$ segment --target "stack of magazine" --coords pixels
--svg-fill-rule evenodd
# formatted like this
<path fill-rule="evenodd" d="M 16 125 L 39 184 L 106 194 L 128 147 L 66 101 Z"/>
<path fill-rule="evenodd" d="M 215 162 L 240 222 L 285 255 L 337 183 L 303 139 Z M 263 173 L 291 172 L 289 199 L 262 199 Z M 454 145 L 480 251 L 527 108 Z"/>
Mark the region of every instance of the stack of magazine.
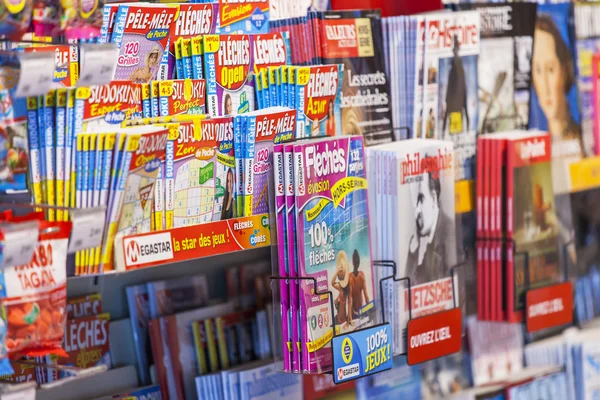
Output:
<path fill-rule="evenodd" d="M 558 250 L 558 226 L 553 187 L 551 163 L 551 141 L 548 133 L 532 131 L 513 131 L 490 135 L 479 137 L 478 168 L 478 178 L 476 188 L 478 252 L 478 317 L 483 320 L 519 322 L 523 320 L 524 292 L 529 289 L 559 282 L 563 279 Z"/>
<path fill-rule="evenodd" d="M 278 242 L 279 277 L 301 278 L 280 281 L 281 322 L 283 362 L 285 371 L 318 373 L 331 370 L 332 364 L 331 340 L 334 335 L 368 327 L 375 323 L 374 286 L 370 250 L 366 166 L 362 136 L 350 136 L 274 146 L 275 195 Z"/>
<path fill-rule="evenodd" d="M 455 173 L 457 180 L 474 178 L 476 135 L 478 124 L 478 107 L 477 82 L 478 56 L 480 52 L 480 17 L 478 12 L 470 11 L 434 13 L 405 17 L 393 17 L 384 19 L 383 28 L 384 46 L 387 50 L 386 69 L 391 82 L 393 126 L 399 140 L 410 137 L 446 140 L 452 140 L 457 158 Z"/>
<path fill-rule="evenodd" d="M 413 139 L 385 145 L 374 146 L 367 148 L 367 171 L 370 184 L 370 219 L 374 223 L 372 231 L 376 259 L 393 261 L 396 266 L 396 278 L 410 278 L 410 293 L 405 280 L 398 284 L 386 279 L 378 304 L 384 304 L 385 322 L 391 323 L 394 339 L 394 355 L 406 352 L 406 327 L 409 317 L 415 318 L 456 307 L 455 301 L 457 286 L 451 277 L 451 269 L 455 266 L 457 258 L 456 247 L 455 222 L 454 171 L 456 160 L 452 142 L 435 140 Z M 375 271 L 376 282 L 394 273 L 389 267 L 377 267 Z M 409 292 L 411 302 L 406 301 Z"/>
<path fill-rule="evenodd" d="M 531 63 L 537 4 L 533 3 L 504 3 L 455 4 L 455 9 L 466 10 L 475 10 L 479 12 L 481 21 L 481 33 L 480 54 L 478 62 L 479 118 L 478 133 L 484 134 L 516 129 L 526 129 L 529 121 L 529 106 L 531 83 Z"/>

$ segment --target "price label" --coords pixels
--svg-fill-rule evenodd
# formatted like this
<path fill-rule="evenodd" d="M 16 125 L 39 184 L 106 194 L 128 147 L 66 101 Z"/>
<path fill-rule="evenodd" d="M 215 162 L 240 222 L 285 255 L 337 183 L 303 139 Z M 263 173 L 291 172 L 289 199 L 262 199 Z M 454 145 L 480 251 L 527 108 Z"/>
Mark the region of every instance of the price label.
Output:
<path fill-rule="evenodd" d="M 81 58 L 80 65 L 81 65 L 79 78 L 77 84 L 79 86 L 87 86 L 109 84 L 113 78 L 116 67 L 116 61 L 118 54 L 118 47 L 114 44 L 81 44 Z"/>
<path fill-rule="evenodd" d="M 85 249 L 94 248 L 100 246 L 102 242 L 104 231 L 106 207 L 96 207 L 98 208 L 79 209 L 71 211 L 72 231 L 68 252 L 73 253 Z"/>
<path fill-rule="evenodd" d="M 391 369 L 393 365 L 392 348 L 392 336 L 389 323 L 340 335 L 334 336 L 332 340 L 333 362 L 333 377 L 336 384 L 344 382 Z"/>
<path fill-rule="evenodd" d="M 20 66 L 20 73 L 18 82 L 15 91 L 15 97 L 20 98 L 31 96 L 45 95 L 52 87 L 55 68 L 55 56 L 54 52 L 36 52 L 34 53 L 25 53 L 19 54 Z"/>
<path fill-rule="evenodd" d="M 2 252 L 2 268 L 27 264 L 31 261 L 35 249 L 38 243 L 39 233 L 39 221 L 29 221 L 21 223 L 6 225 L 1 228 L 3 232 L 4 236 Z"/>

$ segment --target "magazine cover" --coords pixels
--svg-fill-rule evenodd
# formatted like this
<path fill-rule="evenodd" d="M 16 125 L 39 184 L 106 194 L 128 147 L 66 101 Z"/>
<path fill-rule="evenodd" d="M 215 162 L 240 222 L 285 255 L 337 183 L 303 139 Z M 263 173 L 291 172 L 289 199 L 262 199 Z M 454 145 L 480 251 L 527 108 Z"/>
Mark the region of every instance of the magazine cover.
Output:
<path fill-rule="evenodd" d="M 233 124 L 231 116 L 206 120 L 197 120 L 178 123 L 179 136 L 168 143 L 166 165 L 167 170 L 166 191 L 167 227 L 179 227 L 199 224 L 231 218 L 236 215 L 233 189 L 235 182 L 233 170 Z"/>
<path fill-rule="evenodd" d="M 481 19 L 481 48 L 478 63 L 479 119 L 478 132 L 482 134 L 517 129 L 526 129 L 529 121 L 529 106 L 531 83 L 531 61 L 533 49 L 533 39 L 537 7 L 536 3 L 512 3 L 510 4 L 464 4 L 456 5 L 459 9 L 479 11 Z"/>
<path fill-rule="evenodd" d="M 235 162 L 234 155 L 235 151 L 233 141 L 233 117 L 221 117 L 219 118 L 212 118 L 202 121 L 201 126 L 203 138 L 215 138 L 216 144 L 215 148 L 216 152 L 213 175 L 214 177 L 214 190 L 213 221 L 229 219 L 238 216 L 240 211 L 236 210 L 235 195 Z"/>
<path fill-rule="evenodd" d="M 269 33 L 269 0 L 248 0 L 242 1 L 218 0 L 219 10 L 219 28 L 222 33 Z"/>
<path fill-rule="evenodd" d="M 84 369 L 99 365 L 106 365 L 110 370 L 111 362 L 109 344 L 109 336 L 110 314 L 105 313 L 96 315 L 68 320 L 65 329 L 64 344 L 64 348 L 68 355 L 68 358 L 58 358 L 59 365 L 66 365 Z M 62 372 L 68 376 L 69 372 Z"/>
<path fill-rule="evenodd" d="M 297 121 L 298 125 L 296 134 L 298 138 L 341 135 L 342 127 L 340 100 L 340 96 L 343 78 L 343 64 L 335 64 L 307 67 L 298 67 L 295 72 L 295 87 L 296 107 L 298 111 Z"/>
<path fill-rule="evenodd" d="M 514 255 L 509 245 L 509 253 L 507 257 L 507 314 L 509 322 L 520 322 L 523 317 L 524 294 L 527 289 L 560 282 L 563 278 L 557 250 L 558 230 L 557 217 L 555 205 L 551 167 L 551 137 L 545 133 L 532 134 L 528 137 L 507 141 L 507 202 L 512 205 L 513 214 L 507 213 L 507 237 L 513 239 L 515 243 Z M 529 252 L 528 267 L 524 257 L 519 255 L 525 252 Z M 529 276 L 525 277 L 528 270 Z"/>
<path fill-rule="evenodd" d="M 253 112 L 246 116 L 246 137 L 244 143 L 245 148 L 244 153 L 247 160 L 244 167 L 244 184 L 247 188 L 245 197 L 243 201 L 244 207 L 244 216 L 263 214 L 269 212 L 269 192 L 273 187 L 273 176 L 272 172 L 273 160 L 273 145 L 292 140 L 295 136 L 296 120 L 296 111 L 282 107 L 273 107 Z"/>
<path fill-rule="evenodd" d="M 25 190 L 28 186 L 28 179 L 32 182 L 34 198 L 36 202 L 42 195 L 40 153 L 40 144 L 39 135 L 35 128 L 37 124 L 35 120 L 31 121 L 30 114 L 36 115 L 38 113 L 29 111 L 31 101 L 27 99 L 13 97 L 14 93 L 4 90 L 0 90 L 0 101 L 4 105 L 2 113 L 3 117 L 0 128 L 0 191 L 4 192 L 8 190 Z M 27 167 L 31 168 L 29 179 L 27 175 Z M 31 105 L 37 106 L 37 99 Z"/>
<path fill-rule="evenodd" d="M 456 282 L 452 282 L 450 274 L 457 261 L 456 245 L 454 174 L 455 157 L 452 142 L 427 139 L 414 139 L 369 148 L 378 153 L 383 165 L 389 165 L 388 169 L 383 170 L 382 183 L 384 185 L 381 205 L 377 204 L 379 217 L 387 220 L 382 238 L 389 238 L 386 253 L 397 263 L 397 278 L 409 277 L 411 285 L 411 302 L 412 318 L 426 315 L 455 307 L 453 291 L 459 293 Z M 408 322 L 408 304 L 405 297 L 392 293 L 396 301 L 395 322 L 397 326 L 395 331 L 403 336 Z M 405 353 L 405 341 L 399 340 L 395 353 Z M 418 293 L 427 293 L 433 289 L 441 295 L 426 298 Z M 403 226 L 406 228 L 398 231 L 394 226 Z M 396 285 L 396 291 L 401 290 L 400 285 Z M 388 209 L 387 214 L 379 212 Z"/>
<path fill-rule="evenodd" d="M 220 303 L 212 306 L 199 308 L 189 311 L 176 314 L 161 318 L 161 324 L 164 325 L 170 356 L 170 362 L 172 366 L 174 375 L 174 379 L 169 381 L 169 389 L 174 388 L 176 394 L 173 398 L 184 399 L 194 399 L 198 397 L 194 383 L 194 379 L 197 369 L 197 364 L 195 359 L 194 342 L 193 332 L 190 328 L 193 321 L 204 320 L 210 318 L 214 318 L 220 315 L 225 315 L 233 312 L 233 303 Z"/>
<path fill-rule="evenodd" d="M 111 396 L 106 396 L 94 400 L 159 400 L 162 398 L 161 395 L 160 385 L 150 385 L 152 386 L 147 386 L 128 390 Z"/>
<path fill-rule="evenodd" d="M 123 236 L 150 231 L 154 188 L 154 184 L 157 178 L 160 160 L 164 158 L 167 139 L 169 134 L 168 128 L 148 127 L 136 127 L 134 128 L 119 128 L 117 142 L 122 143 L 122 153 L 116 157 L 119 161 L 116 171 L 122 171 L 118 174 L 113 172 L 112 188 L 107 215 L 108 222 L 104 235 L 102 254 L 102 268 L 113 269 L 113 247 L 117 257 L 124 257 L 123 248 L 119 243 Z M 112 246 L 117 239 L 116 246 Z"/>
<path fill-rule="evenodd" d="M 313 296 L 314 288 L 313 282 L 307 281 L 300 283 L 300 304 L 303 369 L 313 372 L 331 370 L 331 339 L 333 334 L 347 332 L 373 325 L 376 320 L 375 309 L 373 301 L 374 291 L 370 251 L 367 187 L 363 141 L 361 136 L 325 140 L 294 146 L 294 173 L 297 228 L 298 270 L 299 276 L 316 278 L 317 285 L 316 290 L 322 293 L 330 291 L 334 297 L 334 310 L 330 310 L 330 301 L 328 297 Z"/>
<path fill-rule="evenodd" d="M 153 363 L 152 358 L 151 344 L 149 338 L 148 322 L 150 318 L 150 311 L 148 299 L 148 290 L 145 284 L 130 286 L 126 288 L 127 302 L 135 347 L 138 375 L 141 383 L 150 383 L 150 367 Z"/>
<path fill-rule="evenodd" d="M 100 293 L 91 294 L 67 299 L 67 319 L 79 318 L 92 315 L 96 315 L 102 313 L 102 299 Z"/>
<path fill-rule="evenodd" d="M 253 36 L 253 64 L 255 74 L 266 69 L 270 66 L 279 66 L 291 64 L 291 60 L 290 37 L 289 32 L 259 34 Z"/>
<path fill-rule="evenodd" d="M 201 45 L 201 36 L 211 34 L 217 33 L 218 7 L 218 3 L 184 3 L 179 5 L 179 11 L 177 19 L 175 23 L 175 30 L 170 42 L 169 61 L 169 76 L 173 79 L 177 78 L 181 79 L 184 76 L 177 76 L 176 61 L 176 43 L 180 43 L 179 39 L 192 39 L 192 54 L 196 53 L 199 57 L 201 62 L 201 54 L 198 55 Z M 202 78 L 202 76 L 194 76 L 194 78 Z M 202 72 L 202 66 L 200 66 L 200 72 Z M 193 49 L 196 45 L 196 50 Z"/>
<path fill-rule="evenodd" d="M 598 226 L 600 221 L 597 209 L 595 205 L 599 198 L 600 192 L 597 187 L 582 188 L 574 188 L 567 198 L 568 211 L 573 218 L 570 219 L 574 242 L 575 262 L 568 264 L 570 278 L 576 282 L 575 291 L 575 300 L 576 316 L 579 323 L 595 318 L 600 312 L 600 279 L 597 259 L 600 248 L 599 244 L 600 240 Z M 595 158 L 591 158 L 571 166 L 571 175 L 574 182 L 584 176 L 579 168 L 596 168 Z M 564 196 L 556 197 L 557 213 L 561 213 L 559 200 Z"/>
<path fill-rule="evenodd" d="M 206 276 L 202 275 L 195 275 L 195 276 L 166 280 L 155 281 L 147 283 L 149 310 L 149 316 L 153 319 L 200 307 L 207 305 L 209 296 L 208 287 Z"/>
<path fill-rule="evenodd" d="M 114 80 L 128 80 L 137 83 L 148 83 L 156 78 L 160 68 L 164 53 L 168 48 L 170 37 L 170 30 L 175 21 L 178 10 L 177 6 L 161 5 L 120 5 L 116 18 L 114 31 L 110 41 L 116 43 L 120 50 L 117 60 L 117 65 L 114 76 Z M 126 15 L 121 20 L 119 14 Z"/>
<path fill-rule="evenodd" d="M 211 117 L 241 114 L 255 109 L 254 98 L 255 98 L 252 56 L 253 36 L 236 34 L 234 35 L 206 35 L 203 39 L 205 74 L 210 78 L 207 82 L 207 112 Z"/>
<path fill-rule="evenodd" d="M 392 141 L 393 135 L 391 128 L 391 101 L 389 84 L 384 65 L 384 51 L 376 51 L 383 48 L 381 14 L 379 10 L 358 10 L 356 11 L 331 11 L 323 13 L 321 24 L 323 57 L 323 63 L 328 64 L 342 63 L 344 67 L 341 102 L 342 133 L 348 135 L 364 135 L 366 146 Z"/>
<path fill-rule="evenodd" d="M 472 316 L 467 321 L 467 333 L 469 340 L 469 347 L 473 385 L 478 386 L 496 382 L 524 369 L 523 360 L 523 342 L 522 327 L 515 324 L 481 321 Z"/>
<path fill-rule="evenodd" d="M 417 399 L 422 398 L 422 394 L 421 375 L 418 367 L 414 366 L 407 366 L 405 357 L 395 357 L 393 369 L 360 379 L 356 383 L 357 400 L 382 399 L 399 399 L 403 398 L 410 399 Z"/>
<path fill-rule="evenodd" d="M 128 82 L 120 82 L 114 81 L 108 84 L 76 89 L 74 107 L 74 128 L 71 132 L 74 139 L 79 133 L 102 128 L 112 129 L 119 126 L 123 121 L 131 119 L 139 118 L 141 114 L 141 85 Z"/>
<path fill-rule="evenodd" d="M 594 79 L 593 74 L 592 59 L 594 55 L 600 48 L 600 35 L 596 32 L 594 24 L 600 14 L 600 8 L 594 4 L 577 4 L 574 9 L 575 13 L 575 28 L 577 63 L 577 82 L 578 86 L 581 110 L 581 117 L 582 139 L 585 155 L 597 154 L 596 150 L 598 146 L 594 129 Z"/>
<path fill-rule="evenodd" d="M 542 4 L 538 5 L 532 61 L 532 82 L 530 119 L 529 128 L 547 131 L 552 135 L 552 158 L 562 158 L 577 159 L 585 155 L 582 143 L 581 118 L 579 107 L 578 91 L 575 76 L 575 53 L 571 20 L 573 16 L 573 6 L 570 2 L 559 4 Z M 555 68 L 559 68 L 559 73 L 555 73 Z"/>
<path fill-rule="evenodd" d="M 259 367 L 251 368 L 244 368 L 239 372 L 240 400 L 265 400 L 279 398 L 284 398 L 290 400 L 303 400 L 302 376 L 291 374 L 278 373 L 281 367 L 271 362 Z"/>
<path fill-rule="evenodd" d="M 189 114 L 196 115 L 205 113 L 205 105 L 206 81 L 203 79 L 176 79 L 174 80 L 164 80 L 159 82 L 159 107 L 160 117 L 172 116 L 182 114 Z"/>
<path fill-rule="evenodd" d="M 448 140 L 453 142 L 456 156 L 454 169 L 456 180 L 474 179 L 476 136 L 478 124 L 477 71 L 477 61 L 480 50 L 480 18 L 478 13 L 473 11 L 444 13 L 426 18 L 426 33 L 424 68 L 424 96 L 421 126 L 422 138 Z"/>
<path fill-rule="evenodd" d="M 408 102 L 409 110 L 412 110 L 412 117 L 410 120 L 411 133 L 413 138 L 421 138 L 425 136 L 422 129 L 424 116 L 423 109 L 425 77 L 426 73 L 425 71 L 424 56 L 426 41 L 426 17 L 417 16 L 414 21 L 416 26 L 412 26 L 408 27 L 409 44 L 407 46 L 408 53 L 411 53 L 411 46 L 414 42 L 414 72 L 412 82 L 408 80 L 409 94 L 412 92 L 414 100 Z M 414 41 L 410 38 L 413 27 L 416 32 L 416 37 Z M 400 27 L 396 26 L 396 32 L 401 31 Z M 400 119 L 402 114 L 402 108 L 400 111 Z M 394 35 L 394 29 L 391 34 Z M 398 128 L 402 128 L 401 124 Z"/>

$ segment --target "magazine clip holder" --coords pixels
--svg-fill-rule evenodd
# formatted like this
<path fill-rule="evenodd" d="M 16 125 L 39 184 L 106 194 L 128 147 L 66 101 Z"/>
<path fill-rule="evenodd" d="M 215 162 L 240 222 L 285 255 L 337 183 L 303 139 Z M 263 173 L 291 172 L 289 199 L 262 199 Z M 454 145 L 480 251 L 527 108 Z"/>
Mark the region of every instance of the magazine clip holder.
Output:
<path fill-rule="evenodd" d="M 64 373 L 64 377 L 45 383 L 39 385 L 39 389 L 47 389 L 64 385 L 65 383 L 85 378 L 105 372 L 108 370 L 107 365 L 100 365 L 87 368 L 82 368 L 52 364 L 42 363 L 31 360 L 19 360 L 12 363 L 27 365 L 39 368 L 55 371 L 59 374 Z M 50 374 L 50 371 L 46 371 L 47 374 Z"/>
<path fill-rule="evenodd" d="M 530 340 L 552 336 L 556 334 L 556 329 L 574 324 L 574 292 L 572 283 L 568 278 L 568 267 L 569 263 L 568 248 L 574 243 L 570 241 L 562 245 L 562 259 L 559 259 L 561 276 L 560 282 L 531 287 L 530 276 L 530 256 L 528 252 L 515 252 L 515 260 L 518 254 L 523 254 L 525 258 L 524 269 L 525 273 L 523 302 L 524 306 L 523 319 L 528 336 Z M 513 249 L 516 245 L 512 240 Z"/>
<path fill-rule="evenodd" d="M 76 84 L 77 87 L 82 87 L 107 84 L 112 81 L 117 65 L 116 61 L 118 56 L 119 50 L 116 44 L 112 43 L 99 44 L 83 43 L 79 43 L 79 77 Z"/>
<path fill-rule="evenodd" d="M 0 89 L 15 91 L 11 94 L 16 98 L 23 98 L 31 96 L 37 96 L 46 95 L 52 88 L 54 84 L 55 60 L 55 56 L 54 52 L 36 52 L 30 53 L 2 50 L 0 53 Z"/>
<path fill-rule="evenodd" d="M 442 315 L 448 312 L 455 312 L 460 315 L 459 322 L 461 334 L 457 336 L 462 337 L 463 333 L 462 328 L 462 313 L 460 310 L 460 302 L 457 298 L 460 287 L 465 287 L 458 284 L 458 269 L 466 265 L 467 259 L 455 265 L 450 268 L 450 276 L 452 284 L 452 302 L 453 306 L 451 309 L 434 313 L 421 317 L 413 318 L 412 291 L 411 281 L 409 277 L 396 278 L 397 266 L 393 260 L 377 260 L 373 262 L 373 266 L 388 268 L 392 268 L 392 275 L 384 277 L 379 281 L 379 287 L 381 298 L 381 312 L 382 321 L 386 322 L 385 303 L 384 299 L 386 291 L 384 287 L 386 281 L 391 281 L 395 283 L 402 282 L 406 282 L 408 319 L 407 322 L 407 328 L 403 328 L 401 340 L 404 342 L 404 352 L 395 352 L 393 356 L 404 355 L 408 355 L 409 351 L 408 325 L 413 321 L 418 321 L 424 319 L 435 319 L 437 315 Z M 460 346 L 456 351 L 429 358 L 428 361 L 447 355 L 460 350 Z M 394 298 L 398 296 L 394 289 Z"/>
<path fill-rule="evenodd" d="M 389 323 L 382 323 L 344 333 L 339 333 L 339 324 L 336 320 L 337 316 L 333 310 L 335 310 L 333 293 L 329 291 L 318 292 L 317 281 L 314 277 L 281 277 L 271 276 L 270 281 L 285 281 L 312 282 L 313 288 L 313 295 L 320 296 L 327 296 L 331 312 L 329 316 L 332 328 L 332 337 L 329 341 L 331 344 L 331 352 L 333 365 L 333 369 L 325 369 L 317 362 L 317 370 L 310 372 L 305 370 L 301 371 L 282 371 L 307 374 L 331 374 L 335 385 L 344 383 L 391 369 L 393 365 L 391 351 L 389 353 L 389 362 L 384 366 L 371 373 L 363 373 L 340 380 L 340 368 L 336 368 L 336 359 L 346 359 L 349 353 L 357 352 L 360 353 L 362 349 L 360 345 L 365 341 L 364 337 L 369 337 L 369 333 L 374 332 L 383 328 L 386 333 L 386 342 L 391 339 L 391 331 Z M 273 337 L 281 337 L 281 334 L 274 323 L 273 330 Z M 273 292 L 280 291 L 278 286 Z M 341 341 L 341 346 L 334 343 Z M 362 339 L 356 339 L 358 335 Z M 391 349 L 393 343 L 389 343 Z M 370 302 L 374 304 L 374 299 Z M 352 362 L 348 360 L 347 364 Z M 349 357 L 353 357 L 351 353 Z"/>
<path fill-rule="evenodd" d="M 501 244 L 505 250 L 510 246 L 513 256 L 513 265 L 514 275 L 513 280 L 508 283 L 516 287 L 518 276 L 516 272 L 517 259 L 523 257 L 523 275 L 522 294 L 519 299 L 520 306 L 514 310 L 517 319 L 525 325 L 528 333 L 531 333 L 544 330 L 551 335 L 551 331 L 546 331 L 547 328 L 562 326 L 572 323 L 573 319 L 572 305 L 573 303 L 572 286 L 571 282 L 566 279 L 567 275 L 568 259 L 564 259 L 567 255 L 568 247 L 573 244 L 570 242 L 563 245 L 563 260 L 558 260 L 561 264 L 561 282 L 542 285 L 537 285 L 533 288 L 530 281 L 530 255 L 528 250 L 516 252 L 516 243 L 514 239 L 502 238 L 477 238 L 477 244 L 482 243 L 487 246 L 492 243 L 497 244 Z M 560 317 L 558 319 L 550 317 L 552 320 L 542 318 L 542 322 L 538 324 L 537 322 L 532 324 L 533 316 L 537 317 L 541 315 L 536 311 L 534 315 L 529 314 L 529 310 L 537 304 L 551 302 L 558 298 L 561 301 L 563 310 L 569 309 L 571 313 L 559 313 Z M 551 315 L 556 314 L 551 307 L 549 314 L 542 310 L 542 315 Z M 499 321 L 510 320 L 510 319 L 502 315 Z M 506 309 L 501 314 L 507 314 Z M 502 293 L 506 289 L 502 287 Z"/>
<path fill-rule="evenodd" d="M 82 250 L 95 248 L 101 245 L 104 231 L 106 212 L 106 206 L 83 208 L 74 208 L 54 206 L 43 204 L 29 204 L 0 202 L 0 211 L 11 210 L 16 216 L 25 215 L 31 212 L 42 211 L 44 212 L 46 220 L 51 220 L 72 221 L 72 228 L 69 242 L 68 253 L 72 254 Z M 40 232 L 43 233 L 51 233 L 49 232 Z"/>
<path fill-rule="evenodd" d="M 0 383 L 0 400 L 8 400 L 12 399 L 27 400 L 34 400 L 36 397 L 37 382 L 33 381 L 17 383 L 7 382 Z"/>
<path fill-rule="evenodd" d="M 15 97 L 39 96 L 44 95 L 57 86 L 55 78 L 56 66 L 55 53 L 51 51 L 34 52 L 28 53 L 11 50 L 0 51 L 0 60 L 4 59 L 3 66 L 4 72 L 1 76 L 2 80 L 2 88 L 7 89 L 16 88 Z M 86 43 L 81 41 L 75 44 L 58 41 L 5 41 L 5 44 L 21 43 L 36 46 L 69 45 L 72 52 L 77 52 L 79 69 L 76 87 L 86 87 L 96 85 L 108 84 L 112 81 L 117 64 L 116 63 L 119 49 L 115 43 Z"/>

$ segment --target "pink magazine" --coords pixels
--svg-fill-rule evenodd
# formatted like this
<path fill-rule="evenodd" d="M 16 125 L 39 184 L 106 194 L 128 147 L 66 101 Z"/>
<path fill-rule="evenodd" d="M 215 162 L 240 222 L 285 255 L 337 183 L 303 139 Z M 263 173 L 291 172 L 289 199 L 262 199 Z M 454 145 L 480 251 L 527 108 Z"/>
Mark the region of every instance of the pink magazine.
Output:
<path fill-rule="evenodd" d="M 284 156 L 283 145 L 274 145 L 273 152 L 274 167 L 273 169 L 274 179 L 275 197 L 278 250 L 279 277 L 283 278 L 289 276 L 288 269 L 289 267 L 287 253 L 285 201 L 286 201 L 284 190 Z M 291 371 L 291 342 L 290 331 L 291 319 L 289 299 L 288 281 L 280 280 L 279 284 L 280 290 L 281 318 L 282 345 L 283 366 L 285 371 Z"/>
<path fill-rule="evenodd" d="M 373 299 L 374 295 L 373 274 L 370 249 L 367 186 L 363 139 L 361 135 L 331 138 L 294 145 L 294 173 L 295 203 L 298 273 L 298 277 L 315 279 L 301 281 L 299 298 L 303 370 L 310 372 L 326 372 L 332 369 L 331 339 L 334 335 L 347 333 L 374 325 L 377 317 Z"/>
<path fill-rule="evenodd" d="M 593 58 L 592 67 L 593 65 L 593 99 L 594 117 L 593 121 L 594 133 L 594 151 L 596 155 L 600 155 L 600 84 L 598 80 L 600 79 L 600 54 L 595 54 Z"/>
<path fill-rule="evenodd" d="M 296 215 L 294 211 L 295 203 L 294 180 L 293 155 L 293 144 L 284 145 L 284 187 L 286 205 L 287 255 L 289 265 L 288 270 L 289 276 L 293 278 L 298 276 L 298 266 L 296 256 Z M 292 355 L 292 368 L 294 372 L 298 372 L 302 370 L 301 359 L 301 342 L 299 320 L 299 285 L 297 280 L 290 280 L 289 290 L 290 294 L 291 321 Z"/>

